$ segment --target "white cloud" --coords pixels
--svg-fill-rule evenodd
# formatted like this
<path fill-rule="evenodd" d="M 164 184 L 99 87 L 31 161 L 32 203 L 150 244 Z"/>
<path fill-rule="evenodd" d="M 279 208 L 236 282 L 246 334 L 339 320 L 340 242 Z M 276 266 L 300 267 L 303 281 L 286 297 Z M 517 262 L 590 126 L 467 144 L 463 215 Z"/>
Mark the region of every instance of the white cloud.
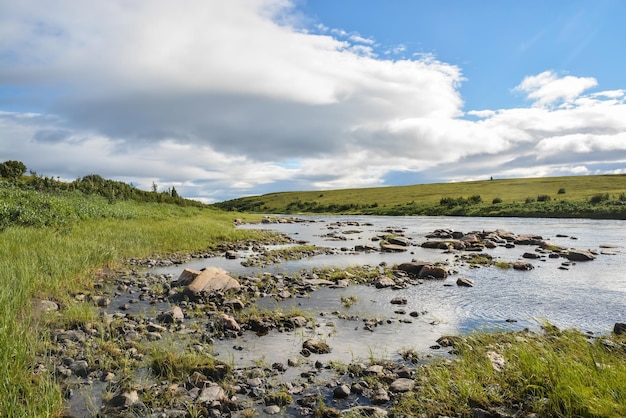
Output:
<path fill-rule="evenodd" d="M 594 78 L 588 77 L 578 77 L 570 76 L 560 77 L 552 71 L 546 71 L 534 76 L 528 76 L 514 90 L 526 93 L 528 98 L 534 100 L 534 106 L 543 106 L 552 105 L 560 101 L 569 102 L 578 96 L 587 89 L 597 86 L 597 82 Z"/>
<path fill-rule="evenodd" d="M 626 160 L 626 111 L 624 89 L 583 94 L 599 83 L 593 78 L 562 76 L 550 71 L 526 77 L 516 89 L 534 102 L 530 108 L 464 110 L 459 88 L 464 81 L 460 67 L 437 60 L 432 54 L 419 54 L 404 60 L 378 59 L 374 54 L 375 41 L 337 29 L 318 27 L 316 33 L 307 33 L 287 0 L 233 0 L 211 3 L 203 0 L 132 2 L 121 1 L 93 2 L 62 0 L 51 9 L 34 0 L 6 3 L 0 16 L 0 83 L 11 86 L 27 86 L 40 95 L 45 108 L 39 113 L 0 113 L 0 153 L 11 159 L 19 159 L 40 173 L 71 178 L 93 173 L 132 182 L 148 190 L 154 180 L 164 187 L 174 186 L 184 195 L 210 202 L 278 187 L 295 189 L 375 186 L 385 184 L 385 177 L 393 173 L 426 173 L 439 181 L 497 176 L 528 176 L 596 172 L 600 162 L 618 164 Z M 28 100 L 17 93 L 13 100 Z"/>

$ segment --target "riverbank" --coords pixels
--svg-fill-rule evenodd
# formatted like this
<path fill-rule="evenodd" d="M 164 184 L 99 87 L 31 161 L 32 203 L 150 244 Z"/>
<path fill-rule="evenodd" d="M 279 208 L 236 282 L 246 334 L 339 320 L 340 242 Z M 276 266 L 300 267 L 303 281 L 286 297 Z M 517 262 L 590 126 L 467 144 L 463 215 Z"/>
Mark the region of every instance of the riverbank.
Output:
<path fill-rule="evenodd" d="M 420 275 L 415 266 L 366 267 L 304 271 L 295 276 L 263 274 L 252 277 L 238 277 L 236 289 L 202 291 L 191 283 L 204 273 L 181 268 L 180 277 L 155 274 L 129 267 L 97 278 L 93 292 L 73 295 L 82 307 L 70 320 L 67 314 L 57 318 L 49 311 L 50 338 L 45 350 L 52 354 L 35 368 L 43 373 L 47 367 L 54 371 L 68 401 L 68 416 L 191 416 L 223 416 L 246 417 L 270 415 L 334 417 L 343 416 L 483 416 L 508 417 L 567 416 L 622 416 L 626 409 L 626 396 L 615 388 L 623 387 L 626 374 L 626 338 L 620 327 L 611 335 L 564 331 L 546 323 L 537 331 L 481 333 L 443 337 L 431 342 L 430 352 L 403 350 L 397 360 L 372 356 L 349 362 L 327 360 L 334 347 L 325 337 L 328 316 L 352 321 L 362 333 L 375 333 L 397 321 L 411 324 L 426 312 L 410 312 L 394 317 L 346 317 L 336 313 L 257 308 L 258 298 L 305 298 L 322 288 L 348 288 L 355 285 L 406 289 L 439 277 Z M 242 340 L 270 338 L 277 333 L 295 335 L 300 351 L 279 362 L 248 354 Z M 220 246 L 218 253 L 193 255 L 198 258 L 223 257 L 232 252 L 257 247 L 257 253 L 265 252 L 259 242 Z M 228 344 L 237 352 L 254 358 L 250 364 L 241 365 L 233 358 L 219 356 L 212 347 Z M 130 260 L 133 266 L 171 266 L 181 262 L 181 256 Z M 404 303 L 400 296 L 392 300 L 398 314 Z M 345 309 L 355 300 L 340 298 Z M 296 249 L 290 257 L 307 256 Z"/>

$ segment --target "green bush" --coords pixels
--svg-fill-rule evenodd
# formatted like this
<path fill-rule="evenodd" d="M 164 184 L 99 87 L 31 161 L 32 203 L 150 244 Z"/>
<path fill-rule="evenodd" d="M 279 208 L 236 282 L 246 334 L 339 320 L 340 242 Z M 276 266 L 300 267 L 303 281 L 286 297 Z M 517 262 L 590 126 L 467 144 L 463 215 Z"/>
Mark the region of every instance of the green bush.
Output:
<path fill-rule="evenodd" d="M 492 204 L 497 204 L 502 203 L 502 199 L 498 197 L 497 197 L 492 200 Z"/>
<path fill-rule="evenodd" d="M 563 188 L 561 188 L 558 190 L 558 194 L 565 194 L 566 192 L 567 191 Z"/>
<path fill-rule="evenodd" d="M 541 194 L 543 195 L 538 195 L 537 200 L 539 202 L 547 202 L 551 201 L 551 197 L 549 195 Z"/>

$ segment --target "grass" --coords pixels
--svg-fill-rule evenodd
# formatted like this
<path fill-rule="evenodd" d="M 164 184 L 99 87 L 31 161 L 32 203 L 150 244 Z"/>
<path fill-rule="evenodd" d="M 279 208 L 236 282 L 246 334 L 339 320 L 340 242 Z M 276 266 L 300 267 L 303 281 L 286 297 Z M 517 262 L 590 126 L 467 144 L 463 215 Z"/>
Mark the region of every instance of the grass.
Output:
<path fill-rule="evenodd" d="M 233 215 L 204 208 L 148 203 L 124 202 L 124 211 L 134 216 L 117 216 L 115 212 L 107 212 L 109 203 L 85 196 L 83 203 L 106 206 L 93 217 L 81 218 L 63 215 L 63 221 L 46 226 L 46 222 L 17 222 L 18 226 L 5 226 L 0 234 L 0 394 L 0 416 L 12 417 L 25 416 L 55 416 L 62 407 L 61 391 L 50 373 L 32 373 L 47 342 L 46 321 L 34 314 L 31 301 L 35 298 L 51 299 L 59 302 L 62 308 L 59 323 L 70 326 L 94 320 L 94 311 L 73 299 L 72 295 L 92 288 L 97 270 L 103 267 L 117 267 L 128 257 L 144 257 L 211 248 L 222 242 L 230 242 L 267 236 L 253 230 L 236 230 L 233 226 Z M 53 207 L 80 207 L 80 196 L 69 196 L 66 201 L 60 200 Z M 21 194 L 24 201 L 36 201 L 44 196 Z M 62 213 L 74 213 L 70 210 Z"/>
<path fill-rule="evenodd" d="M 216 204 L 220 208 L 228 210 L 243 210 L 262 213 L 356 213 L 378 215 L 445 215 L 468 216 L 583 217 L 612 218 L 626 219 L 626 175 L 595 175 L 540 178 L 491 180 L 453 183 L 425 184 L 418 185 L 336 190 L 271 193 L 261 196 L 246 197 Z"/>
<path fill-rule="evenodd" d="M 591 340 L 588 336 L 574 330 L 562 331 L 548 325 L 543 333 L 501 333 L 477 334 L 459 338 L 455 346 L 459 356 L 453 360 L 441 360 L 422 366 L 418 369 L 417 388 L 414 392 L 404 395 L 394 407 L 393 412 L 401 416 L 471 416 L 473 407 L 489 411 L 500 410 L 518 410 L 548 417 L 626 417 L 626 357 L 624 338 L 614 337 Z M 504 361 L 500 370 L 492 365 L 490 358 L 500 356 Z"/>

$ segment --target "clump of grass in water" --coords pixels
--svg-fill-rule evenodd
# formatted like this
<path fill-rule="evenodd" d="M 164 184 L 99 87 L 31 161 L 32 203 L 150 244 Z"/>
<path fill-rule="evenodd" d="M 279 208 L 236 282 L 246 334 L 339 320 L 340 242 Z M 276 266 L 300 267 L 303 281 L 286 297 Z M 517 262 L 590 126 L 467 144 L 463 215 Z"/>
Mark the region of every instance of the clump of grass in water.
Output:
<path fill-rule="evenodd" d="M 454 345 L 459 357 L 453 361 L 444 360 L 421 366 L 418 372 L 419 378 L 417 391 L 403 396 L 393 408 L 395 414 L 417 416 L 459 415 L 470 416 L 473 407 L 480 407 L 487 410 L 500 407 L 515 409 L 522 408 L 524 412 L 537 414 L 541 416 L 594 416 L 611 417 L 626 416 L 626 354 L 623 349 L 626 338 L 616 337 L 591 340 L 584 334 L 574 330 L 562 331 L 553 326 L 545 326 L 543 333 L 509 333 L 477 334 L 464 337 Z M 501 370 L 494 366 L 489 358 L 495 353 L 504 360 Z"/>

